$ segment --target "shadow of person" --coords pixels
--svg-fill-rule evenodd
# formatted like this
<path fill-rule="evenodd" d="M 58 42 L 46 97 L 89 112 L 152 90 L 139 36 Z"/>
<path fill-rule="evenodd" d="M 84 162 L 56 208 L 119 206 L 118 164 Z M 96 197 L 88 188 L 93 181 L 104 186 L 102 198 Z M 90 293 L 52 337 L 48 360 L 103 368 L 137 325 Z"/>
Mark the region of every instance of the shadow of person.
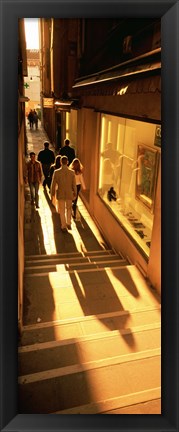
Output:
<path fill-rule="evenodd" d="M 51 197 L 46 188 L 47 187 L 44 187 L 43 192 L 47 202 L 52 212 L 56 212 L 55 206 L 52 204 Z"/>
<path fill-rule="evenodd" d="M 104 331 L 105 328 L 111 331 L 117 330 L 126 343 L 131 347 L 135 347 L 135 338 L 127 323 L 130 318 L 130 312 L 124 308 L 122 300 L 120 300 L 124 295 L 122 286 L 117 294 L 115 287 L 115 282 L 112 283 L 105 269 L 97 269 L 93 272 L 90 270 L 82 271 L 77 268 L 74 272 L 70 272 L 70 276 L 77 298 L 85 316 L 95 316 L 99 323 L 95 323 L 95 332 Z M 124 327 L 127 331 L 127 334 L 123 331 Z"/>
<path fill-rule="evenodd" d="M 119 281 L 132 296 L 137 298 L 138 297 L 140 296 L 138 289 L 137 290 L 136 285 L 128 269 L 129 268 L 123 267 L 121 272 L 121 269 L 115 269 L 111 268 L 111 272 L 117 281 Z"/>
<path fill-rule="evenodd" d="M 25 274 L 24 281 L 24 298 L 23 303 L 24 307 L 23 314 L 24 315 L 23 319 L 24 325 L 36 324 L 39 317 L 42 322 L 50 322 L 56 319 L 58 319 L 58 315 L 56 311 L 55 303 L 54 298 L 52 287 L 49 278 L 48 273 L 43 275 L 38 274 L 37 276 L 33 275 Z M 36 335 L 37 338 L 37 332 Z"/>
<path fill-rule="evenodd" d="M 28 212 L 26 209 L 26 216 L 24 228 L 24 238 L 25 240 L 24 245 L 25 251 L 25 255 L 31 255 L 46 254 L 46 251 L 44 243 L 44 236 L 41 222 L 41 218 L 38 212 L 36 211 L 34 206 L 29 205 L 29 207 Z"/>
<path fill-rule="evenodd" d="M 100 250 L 101 250 L 101 245 L 94 234 L 82 215 L 80 213 L 80 220 L 77 220 L 75 221 L 77 229 L 80 235 L 84 245 L 87 251 Z M 103 242 L 103 246 L 108 247 L 104 240 Z"/>
<path fill-rule="evenodd" d="M 149 291 L 150 295 L 150 299 L 154 298 L 159 305 L 161 302 L 161 300 L 159 295 L 156 291 L 151 289 L 151 285 L 150 287 L 145 281 L 136 268 L 134 269 L 132 266 L 132 275 L 130 271 L 130 266 L 128 267 L 123 267 L 122 272 L 118 269 L 111 269 L 111 271 L 116 280 L 120 282 L 130 294 L 131 295 L 135 298 L 144 297 Z M 140 280 L 138 284 L 138 289 L 136 288 L 135 277 L 137 278 L 140 277 Z M 134 272 L 135 270 L 135 274 L 134 276 Z"/>
<path fill-rule="evenodd" d="M 61 229 L 61 225 L 60 214 L 55 211 L 56 212 L 52 212 L 52 220 L 53 224 L 54 240 L 55 244 L 57 253 L 66 253 L 77 252 L 77 248 L 73 236 L 70 231 L 68 231 L 65 233 L 63 233 Z"/>

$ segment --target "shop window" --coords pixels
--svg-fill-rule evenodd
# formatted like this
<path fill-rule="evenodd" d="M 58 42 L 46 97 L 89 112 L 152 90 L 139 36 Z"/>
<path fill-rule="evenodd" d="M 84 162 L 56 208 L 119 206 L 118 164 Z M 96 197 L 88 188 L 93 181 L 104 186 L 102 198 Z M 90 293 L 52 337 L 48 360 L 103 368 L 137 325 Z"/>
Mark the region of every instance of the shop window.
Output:
<path fill-rule="evenodd" d="M 70 140 L 70 144 L 74 149 L 76 153 L 77 149 L 77 111 L 75 110 L 71 110 L 70 112 L 66 112 L 66 133 L 65 138 L 71 139 Z"/>
<path fill-rule="evenodd" d="M 101 119 L 100 151 L 98 192 L 101 198 L 123 227 L 149 258 L 154 214 L 155 195 L 158 171 L 158 165 L 160 154 L 158 143 L 156 140 L 156 132 L 160 129 L 160 125 L 122 118 L 103 114 Z"/>

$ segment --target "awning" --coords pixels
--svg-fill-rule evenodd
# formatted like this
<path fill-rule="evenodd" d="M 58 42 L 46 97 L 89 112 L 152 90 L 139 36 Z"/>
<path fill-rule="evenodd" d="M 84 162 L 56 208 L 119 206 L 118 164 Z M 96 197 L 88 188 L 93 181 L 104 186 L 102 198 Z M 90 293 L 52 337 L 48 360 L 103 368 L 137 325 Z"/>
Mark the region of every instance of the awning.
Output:
<path fill-rule="evenodd" d="M 161 62 L 157 62 L 153 64 L 135 66 L 135 67 L 125 69 L 121 71 L 110 72 L 103 74 L 98 74 L 90 78 L 77 82 L 73 87 L 73 88 L 77 88 L 85 86 L 95 85 L 99 83 L 106 83 L 124 78 L 128 78 L 132 77 L 148 72 L 156 71 L 161 69 Z"/>
<path fill-rule="evenodd" d="M 57 111 L 65 111 L 70 112 L 71 108 L 75 108 L 74 109 L 79 107 L 78 105 L 79 101 L 78 99 L 64 100 L 57 99 L 56 101 L 55 99 L 54 105 Z"/>
<path fill-rule="evenodd" d="M 27 96 L 21 95 L 19 97 L 19 101 L 22 102 L 28 102 L 30 100 Z"/>
<path fill-rule="evenodd" d="M 56 100 L 54 103 L 54 105 L 58 112 L 59 111 L 70 111 L 71 108 L 73 104 L 73 101 L 64 101 Z"/>
<path fill-rule="evenodd" d="M 85 86 L 79 89 L 80 95 L 89 96 L 89 95 L 100 96 L 122 96 L 128 94 L 149 93 L 153 93 L 157 92 L 161 93 L 161 77 L 159 74 L 154 76 L 146 76 L 141 78 L 137 77 L 129 81 L 123 82 L 115 81 L 107 82 L 92 86 L 91 87 Z"/>
<path fill-rule="evenodd" d="M 149 92 L 158 90 L 161 91 L 161 81 L 160 77 L 161 73 L 161 68 L 160 51 L 159 49 L 146 54 L 146 56 L 142 56 L 109 69 L 77 80 L 73 88 L 75 90 L 81 94 L 89 95 L 120 95 L 131 92 L 135 93 L 138 92 Z"/>

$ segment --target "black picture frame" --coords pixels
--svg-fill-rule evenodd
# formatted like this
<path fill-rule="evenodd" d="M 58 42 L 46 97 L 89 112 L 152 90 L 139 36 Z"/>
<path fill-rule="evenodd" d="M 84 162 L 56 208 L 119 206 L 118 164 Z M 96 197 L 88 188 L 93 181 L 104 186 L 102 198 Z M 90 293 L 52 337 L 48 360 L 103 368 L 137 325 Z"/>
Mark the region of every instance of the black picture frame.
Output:
<path fill-rule="evenodd" d="M 35 1 L 1 0 L 1 66 L 0 70 L 1 76 L 1 144 L 0 148 L 1 174 L 1 274 L 1 327 L 1 414 L 1 431 L 51 431 L 55 430 L 62 431 L 96 431 L 100 430 L 107 431 L 178 431 L 178 348 L 178 240 L 178 171 L 179 162 L 178 141 L 178 91 L 179 61 L 178 46 L 179 4 L 176 0 L 124 1 L 67 1 Z M 18 266 L 17 247 L 18 242 L 17 233 L 18 220 L 17 207 L 17 56 L 17 26 L 18 18 L 25 17 L 83 17 L 100 18 L 115 17 L 161 17 L 162 29 L 162 415 L 110 415 L 106 416 L 92 415 L 83 416 L 31 415 L 19 415 L 17 411 L 17 271 Z"/>
<path fill-rule="evenodd" d="M 156 183 L 158 163 L 158 154 L 156 149 L 147 146 L 142 144 L 138 144 L 137 153 L 137 164 L 138 170 L 136 174 L 136 188 L 135 190 L 136 194 L 136 198 L 144 205 L 153 213 L 154 204 L 156 188 Z"/>

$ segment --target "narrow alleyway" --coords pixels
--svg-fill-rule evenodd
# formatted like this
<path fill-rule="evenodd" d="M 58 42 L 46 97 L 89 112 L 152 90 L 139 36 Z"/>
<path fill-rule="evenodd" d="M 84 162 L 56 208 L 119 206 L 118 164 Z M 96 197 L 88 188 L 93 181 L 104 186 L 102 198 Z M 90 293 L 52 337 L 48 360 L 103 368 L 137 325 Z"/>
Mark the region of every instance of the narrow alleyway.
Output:
<path fill-rule="evenodd" d="M 80 198 L 79 200 L 77 220 L 72 222 L 72 230 L 65 234 L 61 232 L 59 215 L 51 204 L 49 193 L 40 186 L 40 208 L 37 210 L 31 206 L 28 185 L 25 190 L 25 226 L 24 230 L 25 258 L 23 319 L 24 326 L 19 348 L 19 413 L 96 414 L 161 414 L 160 397 L 161 386 L 160 379 L 160 333 L 161 321 L 159 296 L 151 288 L 134 265 L 130 265 L 122 255 L 117 254 L 106 243 Z M 27 130 L 28 142 L 28 153 L 33 150 L 37 154 L 43 147 L 43 142 L 48 138 L 40 125 L 38 130 Z"/>
<path fill-rule="evenodd" d="M 71 235 L 64 236 L 60 229 L 60 219 L 55 209 L 51 204 L 50 196 L 47 187 L 45 190 L 41 184 L 40 187 L 39 194 L 40 198 L 39 203 L 41 207 L 37 210 L 31 206 L 30 199 L 30 192 L 27 184 L 26 191 L 25 214 L 25 255 L 52 254 L 67 252 L 83 251 L 101 249 L 101 247 L 106 247 L 103 239 L 82 202 L 79 197 L 77 219 L 75 223 L 72 219 L 72 228 Z M 30 130 L 27 125 L 28 150 L 28 154 L 32 151 L 36 152 L 36 157 L 41 149 L 44 149 L 43 144 L 45 140 L 49 140 L 43 128 L 42 128 L 40 124 L 38 130 Z M 50 148 L 55 152 L 54 148 L 50 144 Z"/>

